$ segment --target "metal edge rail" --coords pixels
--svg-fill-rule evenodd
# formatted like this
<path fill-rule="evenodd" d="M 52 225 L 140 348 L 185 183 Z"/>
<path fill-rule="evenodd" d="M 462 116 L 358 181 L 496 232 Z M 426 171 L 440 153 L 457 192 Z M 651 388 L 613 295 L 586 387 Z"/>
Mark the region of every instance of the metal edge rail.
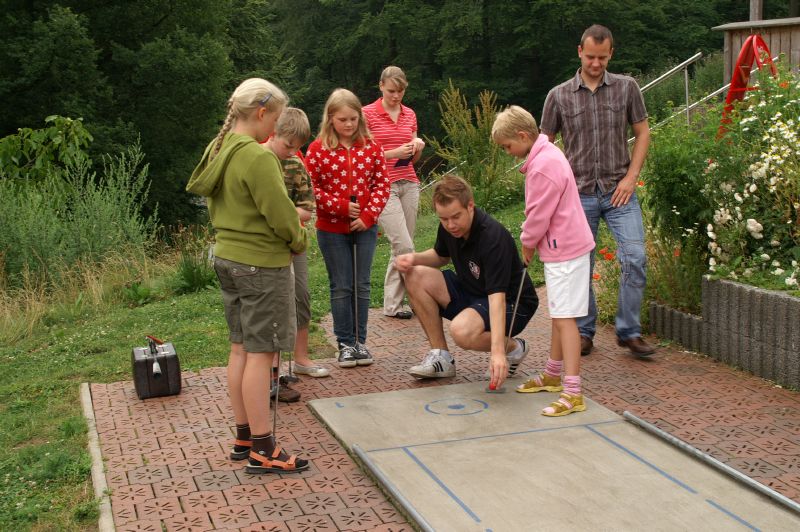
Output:
<path fill-rule="evenodd" d="M 420 529 L 426 532 L 434 532 L 435 529 L 427 522 L 411 504 L 408 500 L 386 476 L 359 445 L 354 443 L 351 448 L 356 455 L 364 464 L 383 487 L 402 508 L 405 513 L 412 518 Z"/>
<path fill-rule="evenodd" d="M 623 416 L 626 420 L 655 435 L 720 471 L 735 479 L 797 513 L 800 513 L 800 504 L 770 488 L 758 482 L 718 460 L 648 422 L 632 414 L 628 411 L 624 411 Z"/>

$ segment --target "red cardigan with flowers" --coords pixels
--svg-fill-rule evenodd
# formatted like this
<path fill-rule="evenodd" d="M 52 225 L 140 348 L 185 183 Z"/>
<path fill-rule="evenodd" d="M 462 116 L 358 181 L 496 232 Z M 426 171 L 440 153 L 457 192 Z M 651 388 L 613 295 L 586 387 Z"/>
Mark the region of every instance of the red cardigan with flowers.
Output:
<path fill-rule="evenodd" d="M 349 149 L 341 145 L 332 149 L 325 149 L 318 138 L 310 144 L 306 154 L 306 165 L 313 185 L 317 209 L 317 229 L 337 233 L 350 233 L 349 205 L 351 196 L 355 195 L 362 211 L 359 217 L 368 228 L 375 224 L 389 197 L 390 186 L 382 146 L 373 140 L 354 144 Z"/>

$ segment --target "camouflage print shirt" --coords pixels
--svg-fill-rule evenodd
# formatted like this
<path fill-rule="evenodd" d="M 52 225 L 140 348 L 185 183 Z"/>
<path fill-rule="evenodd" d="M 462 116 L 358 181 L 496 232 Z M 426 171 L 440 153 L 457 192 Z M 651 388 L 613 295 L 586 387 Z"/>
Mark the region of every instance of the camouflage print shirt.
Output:
<path fill-rule="evenodd" d="M 298 156 L 294 155 L 286 160 L 281 161 L 284 175 L 284 179 L 288 194 L 295 206 L 306 210 L 313 213 L 315 206 L 315 201 L 310 178 L 303 163 Z"/>

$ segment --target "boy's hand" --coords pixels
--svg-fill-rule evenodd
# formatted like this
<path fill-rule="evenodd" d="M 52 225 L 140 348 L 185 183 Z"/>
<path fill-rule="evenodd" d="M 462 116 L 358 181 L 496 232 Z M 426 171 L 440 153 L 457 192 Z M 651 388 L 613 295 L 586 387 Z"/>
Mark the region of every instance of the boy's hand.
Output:
<path fill-rule="evenodd" d="M 535 255 L 535 248 L 530 248 L 523 245 L 522 248 L 522 257 L 524 263 L 527 267 Z"/>
<path fill-rule="evenodd" d="M 496 390 L 501 388 L 508 374 L 508 361 L 504 352 L 502 353 L 495 353 L 493 352 L 490 357 L 490 387 Z"/>
<path fill-rule="evenodd" d="M 414 265 L 414 253 L 408 253 L 406 254 L 398 255 L 394 260 L 394 268 L 401 273 L 405 273 L 409 271 Z"/>
<path fill-rule="evenodd" d="M 348 212 L 349 210 L 349 216 L 351 220 L 356 219 L 359 217 L 360 213 L 360 205 L 357 203 L 350 202 Z"/>

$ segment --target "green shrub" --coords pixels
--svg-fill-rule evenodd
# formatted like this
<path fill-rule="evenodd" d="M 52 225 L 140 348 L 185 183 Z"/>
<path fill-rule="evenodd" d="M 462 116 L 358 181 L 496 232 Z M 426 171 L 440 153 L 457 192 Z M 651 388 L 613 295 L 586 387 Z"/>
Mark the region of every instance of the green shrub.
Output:
<path fill-rule="evenodd" d="M 55 170 L 60 170 L 83 163 L 91 162 L 85 150 L 92 140 L 92 136 L 84 127 L 81 118 L 73 119 L 56 115 L 45 118 L 45 124 L 52 124 L 42 129 L 19 128 L 18 133 L 0 139 L 0 178 L 39 180 L 51 174 Z"/>
<path fill-rule="evenodd" d="M 172 287 L 175 293 L 180 294 L 195 292 L 211 287 L 216 286 L 218 282 L 214 268 L 209 259 L 211 248 L 213 244 L 213 238 L 208 226 L 182 226 L 170 237 L 174 247 L 181 253 L 173 280 Z"/>
<path fill-rule="evenodd" d="M 53 168 L 39 181 L 7 179 L 0 180 L 0 201 L 5 206 L 0 212 L 0 251 L 3 255 L 5 270 L 5 282 L 12 287 L 21 285 L 23 273 L 28 270 L 57 283 L 53 276 L 67 265 L 82 261 L 100 261 L 108 252 L 147 246 L 155 234 L 155 218 L 143 218 L 139 211 L 140 204 L 146 200 L 147 192 L 145 181 L 148 167 L 142 164 L 144 156 L 137 144 L 120 154 L 106 159 L 102 177 L 90 172 L 88 161 L 79 161 L 63 170 Z"/>
<path fill-rule="evenodd" d="M 800 258 L 800 153 L 797 149 L 800 130 L 800 79 L 782 69 L 776 79 L 763 74 L 757 90 L 747 91 L 745 100 L 734 107 L 720 137 L 721 103 L 695 115 L 691 127 L 675 122 L 654 131 L 652 144 L 643 176 L 644 181 L 643 202 L 653 220 L 661 258 L 675 263 L 660 265 L 665 276 L 657 279 L 665 286 L 655 293 L 682 301 L 678 306 L 693 307 L 697 300 L 697 286 L 688 290 L 693 293 L 676 294 L 704 271 L 736 279 L 744 278 L 755 284 L 769 288 L 796 288 Z M 679 255 L 669 260 L 669 248 L 679 248 Z"/>
<path fill-rule="evenodd" d="M 800 253 L 800 149 L 800 78 L 785 69 L 780 69 L 777 78 L 762 75 L 757 90 L 747 92 L 744 101 L 732 111 L 724 136 L 715 145 L 716 150 L 706 170 L 708 179 L 703 192 L 714 203 L 714 212 L 705 229 L 708 237 L 709 270 L 734 278 L 751 276 L 756 272 L 768 273 L 788 288 L 796 288 L 798 284 Z"/>
<path fill-rule="evenodd" d="M 427 139 L 437 154 L 445 160 L 452 172 L 463 177 L 472 186 L 476 205 L 487 210 L 501 209 L 511 203 L 521 200 L 523 196 L 523 176 L 515 168 L 513 159 L 504 153 L 503 148 L 491 141 L 491 131 L 495 116 L 499 110 L 496 103 L 496 95 L 489 91 L 482 91 L 479 96 L 479 104 L 470 110 L 464 95 L 450 83 L 449 87 L 443 92 L 439 106 L 442 116 L 441 124 L 446 134 L 445 140 Z"/>

